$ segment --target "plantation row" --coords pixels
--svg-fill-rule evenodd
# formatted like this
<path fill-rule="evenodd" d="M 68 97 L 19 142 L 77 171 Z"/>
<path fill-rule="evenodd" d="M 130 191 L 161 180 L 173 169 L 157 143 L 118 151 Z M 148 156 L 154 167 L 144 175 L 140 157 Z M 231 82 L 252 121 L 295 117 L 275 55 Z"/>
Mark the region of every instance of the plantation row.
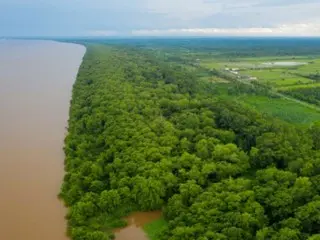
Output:
<path fill-rule="evenodd" d="M 308 102 L 312 104 L 319 105 L 320 107 L 320 87 L 313 87 L 308 88 L 300 88 L 283 91 L 282 92 L 295 98 Z"/>

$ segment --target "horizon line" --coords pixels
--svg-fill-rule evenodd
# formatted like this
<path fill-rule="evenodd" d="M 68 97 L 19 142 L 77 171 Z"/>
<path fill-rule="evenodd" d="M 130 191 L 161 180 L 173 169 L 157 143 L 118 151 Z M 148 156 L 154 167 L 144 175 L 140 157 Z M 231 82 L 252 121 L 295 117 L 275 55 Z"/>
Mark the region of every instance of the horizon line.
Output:
<path fill-rule="evenodd" d="M 177 39 L 200 38 L 205 39 L 216 38 L 310 38 L 316 39 L 320 38 L 320 36 L 310 36 L 306 35 L 306 36 L 297 35 L 283 36 L 284 35 L 274 36 L 276 35 L 271 36 L 265 35 L 266 36 L 259 35 L 253 36 L 255 35 L 240 35 L 236 36 L 232 35 L 218 35 L 214 36 L 192 35 L 188 36 L 184 35 L 176 35 L 174 36 L 170 35 L 152 36 L 154 35 L 146 36 L 133 36 L 129 35 L 115 36 L 92 36 L 88 35 L 70 36 L 56 35 L 55 37 L 54 35 L 50 36 L 33 35 L 31 36 L 0 36 L 0 40 L 15 40 L 13 39 L 21 40 L 25 39 L 26 40 L 31 39 L 36 40 L 40 40 L 47 39 L 45 40 L 64 39 L 151 39 L 149 38 L 156 39 Z"/>

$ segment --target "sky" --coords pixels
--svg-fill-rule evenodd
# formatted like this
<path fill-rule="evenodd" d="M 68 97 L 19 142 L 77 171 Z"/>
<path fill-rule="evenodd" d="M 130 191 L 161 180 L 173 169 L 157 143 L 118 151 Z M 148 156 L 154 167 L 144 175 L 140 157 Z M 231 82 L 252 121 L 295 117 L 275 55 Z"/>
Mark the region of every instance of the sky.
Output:
<path fill-rule="evenodd" d="M 320 36 L 320 0 L 0 0 L 0 37 L 23 37 L 42 36 L 46 37 L 61 36 L 97 36 L 106 37 L 129 36 Z"/>

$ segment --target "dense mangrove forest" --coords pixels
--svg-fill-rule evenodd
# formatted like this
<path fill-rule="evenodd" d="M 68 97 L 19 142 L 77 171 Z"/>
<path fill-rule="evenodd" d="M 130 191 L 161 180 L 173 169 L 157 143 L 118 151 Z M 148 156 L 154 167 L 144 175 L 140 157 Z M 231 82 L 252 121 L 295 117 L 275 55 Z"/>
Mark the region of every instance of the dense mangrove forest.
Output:
<path fill-rule="evenodd" d="M 114 238 L 113 229 L 126 225 L 123 218 L 133 212 L 161 210 L 165 223 L 159 231 L 157 239 L 164 240 L 320 240 L 320 124 L 315 123 L 307 127 L 298 126 L 262 113 L 233 98 L 221 97 L 219 89 L 209 81 L 199 78 L 196 72 L 189 66 L 165 60 L 159 52 L 146 50 L 133 46 L 118 44 L 86 43 L 87 50 L 73 89 L 68 130 L 68 134 L 65 140 L 65 175 L 60 195 L 68 208 L 68 235 L 74 240 L 106 240 Z M 228 86 L 229 95 L 236 91 L 259 91 L 259 87 L 254 88 L 239 83 Z"/>

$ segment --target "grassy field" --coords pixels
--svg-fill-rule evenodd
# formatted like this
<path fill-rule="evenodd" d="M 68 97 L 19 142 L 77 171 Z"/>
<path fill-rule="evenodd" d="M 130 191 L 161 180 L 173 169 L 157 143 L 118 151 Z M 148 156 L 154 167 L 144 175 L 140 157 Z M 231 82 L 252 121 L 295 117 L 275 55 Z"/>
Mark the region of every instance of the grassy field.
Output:
<path fill-rule="evenodd" d="M 306 74 L 315 73 L 319 71 L 320 71 L 320 59 L 316 59 L 311 61 L 310 60 L 309 64 L 302 66 L 301 66 L 296 70 L 295 70 L 291 72 Z"/>
<path fill-rule="evenodd" d="M 268 66 L 262 64 L 264 63 L 271 62 L 291 62 L 304 63 L 308 63 L 307 65 L 293 66 L 287 66 L 284 68 L 290 68 L 294 69 L 298 67 L 304 69 L 313 69 L 320 65 L 320 59 L 316 59 L 312 57 L 305 56 L 305 57 L 302 56 L 298 57 L 263 57 L 247 58 L 225 59 L 202 59 L 200 64 L 204 67 L 213 68 L 223 68 L 227 67 L 232 68 L 268 68 Z M 274 69 L 279 68 L 282 70 L 283 66 L 274 66 L 272 68 Z"/>
<path fill-rule="evenodd" d="M 201 66 L 209 70 L 213 68 L 224 72 L 233 75 L 236 79 L 240 79 L 242 82 L 247 81 L 250 85 L 250 81 L 254 80 L 271 87 L 276 91 L 281 92 L 285 94 L 291 91 L 300 91 L 307 92 L 302 89 L 316 88 L 320 87 L 320 59 L 313 56 L 301 56 L 297 57 L 287 56 L 282 57 L 255 57 L 228 59 L 205 59 L 200 62 Z M 259 108 L 264 109 L 269 113 L 291 122 L 295 122 L 305 124 L 309 123 L 312 119 L 319 120 L 319 114 L 308 108 L 305 110 L 306 106 L 290 100 L 286 99 L 273 100 L 273 102 L 262 97 L 261 99 L 257 99 L 257 103 L 249 97 L 246 101 L 251 104 L 255 104 Z M 303 65 L 291 66 L 279 66 L 275 64 L 264 64 L 267 63 L 278 63 L 281 62 L 303 63 Z M 219 79 L 208 80 L 212 82 L 219 82 Z M 296 95 L 288 94 L 292 97 L 297 97 Z M 298 99 L 302 100 L 301 95 Z M 232 72 L 227 69 L 232 69 Z"/>
<path fill-rule="evenodd" d="M 315 121 L 320 121 L 320 112 L 302 105 L 296 103 L 287 99 L 279 98 L 270 98 L 263 96 L 247 96 L 242 96 L 238 99 L 254 107 L 258 110 L 267 114 L 289 122 L 297 124 L 305 125 L 309 125 Z"/>
<path fill-rule="evenodd" d="M 279 87 L 278 90 L 284 91 L 287 90 L 299 89 L 304 88 L 309 88 L 320 87 L 320 82 L 316 83 L 308 84 L 301 84 L 290 86 Z"/>
<path fill-rule="evenodd" d="M 320 82 L 311 76 L 320 73 L 320 61 L 319 57 L 309 56 L 301 56 L 297 57 L 287 56 L 278 57 L 254 57 L 227 59 L 202 59 L 200 62 L 201 67 L 208 69 L 215 69 L 232 75 L 242 82 L 246 82 L 250 85 L 250 81 L 254 80 L 253 77 L 259 82 L 265 85 L 271 86 L 275 92 L 280 92 L 285 94 L 291 91 L 299 91 L 300 89 L 319 88 Z M 317 108 L 309 105 L 301 97 L 295 98 L 296 96 L 291 94 L 289 98 L 284 96 L 277 98 L 270 98 L 266 96 L 261 96 L 246 94 L 239 94 L 239 96 L 228 96 L 227 88 L 224 84 L 223 91 L 217 91 L 226 98 L 235 97 L 239 100 L 254 107 L 259 111 L 292 123 L 304 125 L 308 125 L 315 121 L 320 121 L 320 113 Z M 275 64 L 266 64 L 266 63 L 284 62 L 303 63 L 303 65 L 289 66 L 279 66 Z M 218 87 L 219 83 L 224 83 L 218 78 L 214 78 L 207 77 L 207 81 L 214 82 Z M 231 69 L 237 73 L 239 74 L 232 73 Z M 317 94 L 317 92 L 312 94 Z"/>
<path fill-rule="evenodd" d="M 150 240 L 159 240 L 160 238 L 160 234 L 164 228 L 167 228 L 167 222 L 162 218 L 159 219 L 145 225 L 144 227 L 144 231 L 145 231 L 149 239 Z"/>
<path fill-rule="evenodd" d="M 319 73 L 320 69 L 320 59 L 316 59 L 312 57 L 304 56 L 306 57 L 300 56 L 302 57 L 271 57 L 249 58 L 242 58 L 231 61 L 225 60 L 227 61 L 205 59 L 201 62 L 201 66 L 208 69 L 212 69 L 214 68 L 219 70 L 232 69 L 238 69 L 239 75 L 246 77 L 256 77 L 258 81 L 259 81 L 265 84 L 268 84 L 274 87 L 290 86 L 308 84 L 314 83 L 314 79 L 309 78 L 309 74 L 315 74 Z M 264 63 L 271 62 L 298 62 L 305 63 L 305 65 L 294 66 L 290 66 L 264 65 Z"/>
<path fill-rule="evenodd" d="M 285 86 L 292 86 L 306 84 L 311 84 L 314 82 L 311 80 L 306 78 L 300 77 L 294 77 L 290 78 L 284 78 L 268 81 L 265 82 L 271 85 L 276 87 L 277 88 Z"/>
<path fill-rule="evenodd" d="M 201 63 L 201 67 L 202 66 L 209 69 L 216 68 L 214 69 L 219 69 L 223 67 L 224 65 L 225 64 L 218 62 L 214 61 L 210 61 L 210 60 L 208 61 L 204 61 Z"/>
<path fill-rule="evenodd" d="M 207 77 L 200 77 L 200 80 L 203 80 L 215 83 L 227 83 L 229 82 L 224 79 L 214 76 L 209 76 Z"/>
<path fill-rule="evenodd" d="M 260 112 L 280 119 L 288 122 L 304 126 L 308 126 L 314 122 L 320 120 L 320 109 L 316 106 L 292 97 L 281 96 L 277 97 L 269 97 L 262 95 L 250 94 L 239 91 L 240 92 L 232 91 L 233 93 L 232 95 L 229 91 L 229 89 L 234 89 L 234 83 L 213 83 L 216 90 L 216 95 L 223 99 L 229 100 L 233 100 L 241 102 L 253 107 Z"/>
<path fill-rule="evenodd" d="M 268 61 L 292 61 L 301 62 L 310 61 L 318 57 L 319 56 L 269 56 L 265 57 L 261 57 L 257 58 L 258 57 L 245 58 L 241 58 L 241 61 L 255 62 Z"/>

